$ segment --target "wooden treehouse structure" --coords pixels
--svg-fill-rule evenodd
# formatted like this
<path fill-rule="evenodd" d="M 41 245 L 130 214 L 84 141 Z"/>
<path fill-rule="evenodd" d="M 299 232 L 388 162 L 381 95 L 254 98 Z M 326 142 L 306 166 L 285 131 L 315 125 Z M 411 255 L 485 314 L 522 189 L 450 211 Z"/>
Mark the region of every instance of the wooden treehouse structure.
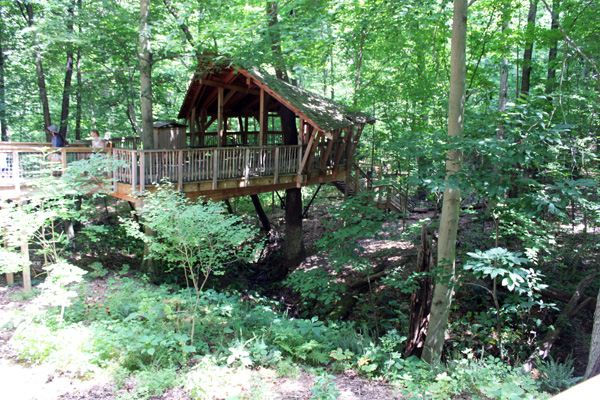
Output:
<path fill-rule="evenodd" d="M 155 190 L 157 184 L 166 180 L 192 199 L 203 198 L 219 200 L 323 183 L 333 183 L 348 194 L 359 190 L 360 169 L 356 168 L 355 179 L 348 179 L 353 161 L 353 153 L 365 124 L 374 122 L 373 118 L 363 113 L 351 112 L 346 108 L 310 92 L 258 71 L 229 67 L 212 67 L 195 73 L 178 116 L 187 124 L 167 123 L 155 123 L 154 142 L 158 149 L 141 149 L 137 139 L 112 140 L 112 147 L 100 150 L 122 164 L 111 176 L 111 195 L 134 202 L 143 197 L 146 192 Z M 44 165 L 45 154 L 40 143 L 0 143 L 0 198 L 19 199 L 27 196 L 28 179 Z M 58 150 L 62 153 L 61 162 L 64 168 L 72 161 L 88 157 L 95 149 L 73 145 Z M 286 114 L 292 118 L 293 129 L 281 118 Z M 386 200 L 387 207 L 393 202 Z"/>

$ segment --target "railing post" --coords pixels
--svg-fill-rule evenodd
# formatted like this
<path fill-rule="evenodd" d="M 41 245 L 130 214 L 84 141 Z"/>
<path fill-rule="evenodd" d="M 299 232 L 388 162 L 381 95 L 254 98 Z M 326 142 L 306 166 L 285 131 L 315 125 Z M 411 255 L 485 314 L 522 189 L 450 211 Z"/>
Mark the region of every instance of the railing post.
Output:
<path fill-rule="evenodd" d="M 21 188 L 20 187 L 20 179 L 19 154 L 18 150 L 13 150 L 13 157 L 12 174 L 14 182 L 15 190 L 15 191 L 19 196 L 20 197 Z"/>
<path fill-rule="evenodd" d="M 132 159 L 135 160 L 134 165 L 137 165 L 137 159 L 139 155 L 140 167 L 140 196 L 144 196 L 145 186 L 145 155 L 143 151 L 140 151 L 134 150 L 132 154 L 133 154 Z"/>
<path fill-rule="evenodd" d="M 137 164 L 135 154 L 133 151 L 130 158 L 131 162 L 130 166 L 131 170 L 132 188 L 132 195 L 135 196 L 136 194 L 136 186 L 138 173 L 137 168 Z"/>
<path fill-rule="evenodd" d="M 213 152 L 213 178 L 212 189 L 215 190 L 217 189 L 218 175 L 218 154 L 219 154 L 217 149 L 216 148 Z"/>
<path fill-rule="evenodd" d="M 274 182 L 272 183 L 276 184 L 278 183 L 279 167 L 279 153 L 280 149 L 279 147 L 275 147 L 275 153 L 274 158 L 275 156 L 274 165 Z"/>
<path fill-rule="evenodd" d="M 179 150 L 178 159 L 178 185 L 179 191 L 183 191 L 183 150 Z"/>
<path fill-rule="evenodd" d="M 118 192 L 118 173 L 114 172 L 113 173 L 113 190 L 114 192 Z M 112 156 L 113 160 L 114 161 L 116 166 L 117 155 L 117 151 L 113 151 Z"/>
<path fill-rule="evenodd" d="M 66 170 L 67 165 L 67 161 L 66 157 L 67 153 L 66 152 L 66 147 L 65 149 L 64 147 L 60 149 L 61 157 L 61 165 L 62 169 L 61 174 L 64 174 Z"/>
<path fill-rule="evenodd" d="M 251 149 L 247 148 L 245 150 L 245 159 L 244 163 L 245 167 L 244 172 L 244 177 L 245 187 L 249 186 L 248 185 L 249 176 L 250 166 L 249 164 L 250 160 L 250 150 Z"/>

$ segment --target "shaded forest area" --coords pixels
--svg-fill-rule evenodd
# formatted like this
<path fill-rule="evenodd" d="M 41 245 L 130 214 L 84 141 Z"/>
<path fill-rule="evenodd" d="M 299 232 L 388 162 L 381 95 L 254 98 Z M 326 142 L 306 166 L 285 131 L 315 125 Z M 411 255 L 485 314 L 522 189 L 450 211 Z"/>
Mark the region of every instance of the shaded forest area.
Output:
<path fill-rule="evenodd" d="M 43 176 L 37 186 L 41 195 L 22 203 L 2 201 L 0 272 L 14 273 L 15 285 L 2 280 L 2 357 L 48 366 L 56 376 L 91 379 L 98 386 L 64 393 L 61 398 L 360 398 L 546 398 L 600 372 L 600 281 L 598 271 L 600 207 L 598 163 L 600 73 L 598 69 L 600 24 L 597 0 L 355 1 L 218 1 L 214 2 L 41 0 L 0 2 L 0 142 L 49 142 L 45 127 L 55 123 L 69 143 L 87 139 L 92 128 L 107 138 L 139 136 L 145 149 L 152 149 L 152 121 L 175 119 L 199 60 L 257 68 L 377 119 L 363 131 L 354 158 L 370 181 L 365 190 L 347 198 L 332 186 L 322 187 L 302 222 L 301 258 L 290 258 L 284 245 L 291 243 L 284 193 L 262 194 L 255 199 L 231 199 L 230 204 L 190 202 L 167 185 L 144 199 L 144 207 L 132 212 L 129 204 L 98 193 L 92 197 L 80 177 L 107 179 L 112 161 L 100 156 L 74 163 L 61 177 Z M 376 209 L 374 201 L 384 188 L 393 188 L 403 212 Z M 260 231 L 254 205 L 260 200 L 272 225 L 270 232 Z M 318 187 L 302 188 L 299 210 L 310 202 Z M 31 293 L 20 289 L 29 268 L 34 278 Z"/>

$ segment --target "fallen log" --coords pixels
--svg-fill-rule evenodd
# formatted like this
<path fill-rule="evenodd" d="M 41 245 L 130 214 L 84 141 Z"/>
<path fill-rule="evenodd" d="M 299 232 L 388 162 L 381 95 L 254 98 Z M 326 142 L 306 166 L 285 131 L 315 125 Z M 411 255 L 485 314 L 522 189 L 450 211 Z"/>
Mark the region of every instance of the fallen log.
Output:
<path fill-rule="evenodd" d="M 580 281 L 575 291 L 572 295 L 565 308 L 557 319 L 556 323 L 551 326 L 543 340 L 536 348 L 524 363 L 522 368 L 527 372 L 531 371 L 535 363 L 548 357 L 550 350 L 562 331 L 574 317 L 578 315 L 594 299 L 584 296 L 583 292 L 596 277 L 596 272 L 587 276 Z"/>

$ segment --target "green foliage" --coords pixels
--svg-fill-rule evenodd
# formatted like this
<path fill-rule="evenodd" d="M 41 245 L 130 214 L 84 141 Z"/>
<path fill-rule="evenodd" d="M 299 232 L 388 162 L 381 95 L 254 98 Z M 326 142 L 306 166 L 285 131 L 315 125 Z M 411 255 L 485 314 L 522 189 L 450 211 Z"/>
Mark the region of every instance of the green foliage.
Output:
<path fill-rule="evenodd" d="M 321 374 L 316 376 L 314 380 L 314 384 L 311 388 L 311 392 L 312 394 L 311 399 L 318 400 L 333 400 L 338 399 L 340 394 L 338 390 L 334 381 L 335 378 L 336 377 L 328 374 Z"/>
<path fill-rule="evenodd" d="M 574 372 L 573 361 L 572 357 L 568 356 L 562 364 L 556 361 L 550 356 L 548 360 L 542 361 L 539 366 L 541 389 L 555 394 L 565 390 L 573 386 L 582 379 L 573 376 Z"/>
<path fill-rule="evenodd" d="M 82 282 L 84 276 L 87 272 L 63 260 L 58 260 L 60 262 L 44 267 L 47 272 L 47 276 L 45 280 L 40 286 L 42 290 L 41 300 L 45 304 L 52 306 L 61 306 L 60 318 L 62 319 L 65 308 L 72 304 L 72 299 L 78 295 L 71 285 Z"/>
<path fill-rule="evenodd" d="M 475 252 L 466 253 L 473 259 L 464 264 L 464 269 L 473 271 L 476 278 L 488 277 L 492 279 L 500 278 L 502 286 L 506 287 L 510 291 L 515 291 L 526 294 L 530 297 L 533 297 L 535 292 L 547 287 L 539 282 L 542 275 L 531 269 L 527 269 L 519 266 L 529 262 L 529 259 L 521 257 L 521 253 L 514 253 L 502 248 L 494 248 L 483 252 L 479 250 Z"/>
<path fill-rule="evenodd" d="M 299 268 L 292 272 L 284 281 L 285 285 L 294 289 L 307 302 L 313 302 L 330 309 L 340 300 L 346 286 L 342 278 L 348 270 L 362 272 L 368 275 L 372 267 L 371 263 L 365 255 L 365 249 L 361 244 L 362 240 L 378 238 L 386 233 L 384 227 L 385 216 L 384 212 L 373 207 L 374 193 L 364 191 L 336 206 L 332 207 L 330 211 L 333 218 L 325 227 L 325 232 L 323 236 L 316 244 L 320 251 L 327 259 L 328 263 L 327 267 L 321 266 L 305 269 Z"/>

